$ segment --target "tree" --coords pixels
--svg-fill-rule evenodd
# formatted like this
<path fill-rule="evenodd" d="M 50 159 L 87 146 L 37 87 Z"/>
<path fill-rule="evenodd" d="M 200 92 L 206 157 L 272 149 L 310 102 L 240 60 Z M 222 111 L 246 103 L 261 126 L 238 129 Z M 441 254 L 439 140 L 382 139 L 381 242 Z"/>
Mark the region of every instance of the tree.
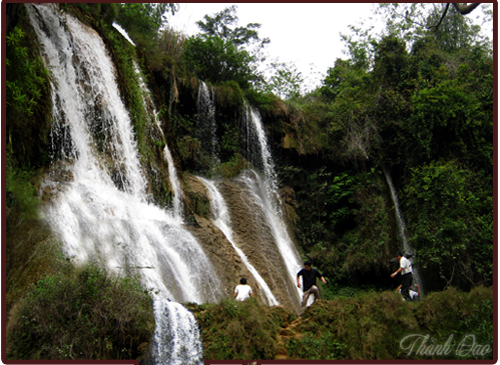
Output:
<path fill-rule="evenodd" d="M 301 95 L 301 88 L 304 80 L 301 73 L 297 69 L 295 65 L 291 63 L 281 63 L 271 63 L 272 75 L 268 77 L 267 81 L 263 87 L 263 91 L 273 93 L 283 99 L 292 99 Z"/>
<path fill-rule="evenodd" d="M 467 287 L 483 284 L 491 284 L 492 277 L 493 231 L 492 197 L 490 189 L 481 176 L 469 170 L 464 169 L 455 162 L 432 162 L 412 170 L 412 176 L 405 188 L 403 198 L 408 226 L 411 235 L 409 243 L 417 249 L 419 263 L 422 268 L 430 270 L 428 276 L 435 278 L 439 277 L 443 286 L 451 285 Z"/>
<path fill-rule="evenodd" d="M 236 6 L 233 5 L 216 14 L 212 17 L 208 15 L 204 16 L 205 22 L 201 21 L 195 22 L 202 31 L 205 37 L 217 37 L 232 43 L 237 47 L 242 47 L 253 56 L 257 57 L 260 52 L 270 41 L 268 38 L 260 39 L 257 31 L 260 27 L 260 24 L 256 23 L 250 23 L 245 26 L 247 27 L 237 27 L 238 18 L 236 15 Z"/>
<path fill-rule="evenodd" d="M 186 42 L 185 58 L 191 70 L 204 80 L 215 83 L 233 80 L 237 82 L 243 89 L 247 89 L 261 77 L 257 73 L 257 64 L 264 59 L 260 54 L 263 47 L 270 41 L 266 38 L 260 39 L 256 30 L 261 24 L 251 23 L 244 27 L 237 27 L 236 6 L 231 6 L 211 17 L 207 15 L 204 17 L 205 21 L 196 22 L 203 32 L 191 38 Z"/>
<path fill-rule="evenodd" d="M 170 12 L 174 15 L 177 10 L 179 5 L 171 3 L 122 3 L 119 7 L 118 15 L 116 19 L 116 22 L 125 29 L 137 45 L 149 44 L 151 40 L 156 40 L 159 36 L 159 30 L 166 25 L 166 12 Z"/>
<path fill-rule="evenodd" d="M 256 80 L 255 67 L 253 63 L 253 58 L 244 50 L 239 50 L 232 42 L 226 41 L 216 36 L 202 37 L 196 36 L 189 38 L 186 42 L 185 47 L 184 56 L 189 68 L 201 79 L 215 83 L 226 82 L 231 80 L 236 82 L 244 89 L 250 88 L 251 81 Z"/>

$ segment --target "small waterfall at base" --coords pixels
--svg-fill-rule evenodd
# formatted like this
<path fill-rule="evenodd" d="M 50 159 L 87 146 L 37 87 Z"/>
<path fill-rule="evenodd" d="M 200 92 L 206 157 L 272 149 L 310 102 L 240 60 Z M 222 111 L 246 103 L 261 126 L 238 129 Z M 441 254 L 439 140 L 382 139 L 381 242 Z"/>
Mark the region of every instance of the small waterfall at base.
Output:
<path fill-rule="evenodd" d="M 214 182 L 204 178 L 198 177 L 206 186 L 210 195 L 212 213 L 215 225 L 222 231 L 235 250 L 242 260 L 245 265 L 258 283 L 261 290 L 267 300 L 267 304 L 273 306 L 279 304 L 268 285 L 252 264 L 249 261 L 247 257 L 244 253 L 234 242 L 233 237 L 233 233 L 230 227 L 231 226 L 229 212 L 223 197 L 217 188 Z"/>
<path fill-rule="evenodd" d="M 150 351 L 148 359 L 144 361 L 144 365 L 194 365 L 203 364 L 203 345 L 200 339 L 200 333 L 199 326 L 193 314 L 180 304 L 167 301 L 155 301 L 154 307 L 157 330 L 154 335 L 152 340 L 153 344 Z"/>
<path fill-rule="evenodd" d="M 297 288 L 296 297 L 299 302 L 302 294 L 300 289 L 296 285 L 295 280 L 297 272 L 301 269 L 302 265 L 298 252 L 288 233 L 287 228 L 282 217 L 281 204 L 278 192 L 277 176 L 275 172 L 274 164 L 260 116 L 258 112 L 247 105 L 243 121 L 247 130 L 248 146 L 247 150 L 252 154 L 248 157 L 252 163 L 259 165 L 263 169 L 264 180 L 259 174 L 254 171 L 254 177 L 250 178 L 247 174 L 242 174 L 238 179 L 248 186 L 255 195 L 256 199 L 260 200 L 265 212 L 274 237 L 279 250 L 285 262 L 290 279 L 294 281 L 294 286 Z"/>
<path fill-rule="evenodd" d="M 222 295 L 221 284 L 205 254 L 196 240 L 184 227 L 177 216 L 148 202 L 145 186 L 129 115 L 118 93 L 114 67 L 104 44 L 96 32 L 68 14 L 60 13 L 54 4 L 26 4 L 28 15 L 43 50 L 42 55 L 48 68 L 52 71 L 54 80 L 52 98 L 54 119 L 53 140 L 60 143 L 53 146 L 61 160 L 51 166 L 51 172 L 43 183 L 40 192 L 52 191 L 51 203 L 43 212 L 53 231 L 59 235 L 66 255 L 74 260 L 77 265 L 92 262 L 98 263 L 114 273 L 139 274 L 144 287 L 160 292 L 154 299 L 155 318 L 157 322 L 151 354 L 154 364 L 202 364 L 201 340 L 191 313 L 181 305 L 169 301 L 202 303 L 208 301 L 216 302 Z M 162 350 L 164 346 L 170 346 L 167 354 Z"/>
<path fill-rule="evenodd" d="M 399 236 L 402 243 L 403 249 L 405 254 L 413 251 L 409 245 L 407 241 L 406 226 L 399 208 L 399 202 L 396 191 L 395 187 L 394 187 L 390 173 L 388 169 L 385 165 L 382 165 L 382 169 L 390 190 L 393 202 L 395 209 L 395 214 L 398 226 L 399 232 Z M 419 285 L 423 296 L 424 290 L 421 278 L 419 273 L 419 269 L 413 266 L 413 279 L 415 283 Z M 413 262 L 413 259 L 410 260 Z"/>

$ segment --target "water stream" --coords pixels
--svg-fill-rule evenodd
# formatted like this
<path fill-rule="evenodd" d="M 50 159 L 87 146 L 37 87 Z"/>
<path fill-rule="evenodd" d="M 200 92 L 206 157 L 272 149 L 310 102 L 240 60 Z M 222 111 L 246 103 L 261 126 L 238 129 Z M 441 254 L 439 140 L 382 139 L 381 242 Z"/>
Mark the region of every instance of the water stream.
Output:
<path fill-rule="evenodd" d="M 170 184 L 173 191 L 172 207 L 174 216 L 178 219 L 182 219 L 182 209 L 183 193 L 173 158 L 169 148 L 159 119 L 157 110 L 151 97 L 151 94 L 144 81 L 140 69 L 135 60 L 134 61 L 134 68 L 139 80 L 139 85 L 143 93 L 142 97 L 144 106 L 152 120 L 153 120 L 165 142 L 164 153 L 164 157 L 168 165 L 168 172 Z M 122 32 L 126 32 L 123 29 Z"/>
<path fill-rule="evenodd" d="M 220 164 L 220 160 L 218 154 L 218 149 L 217 126 L 215 114 L 216 109 L 215 104 L 215 96 L 214 91 L 209 89 L 205 82 L 201 81 L 198 90 L 197 109 L 198 113 L 197 128 L 200 140 L 202 142 L 203 150 L 210 152 L 211 164 L 211 168 L 212 170 Z"/>
<path fill-rule="evenodd" d="M 399 231 L 399 236 L 404 254 L 409 253 L 413 253 L 415 252 L 408 243 L 406 229 L 406 225 L 400 210 L 399 204 L 399 200 L 397 195 L 396 188 L 394 187 L 390 173 L 387 167 L 383 164 L 382 169 L 383 171 L 390 190 L 395 209 L 395 214 L 398 227 Z M 417 267 L 413 266 L 413 280 L 415 284 L 420 285 L 421 293 L 423 296 L 424 290 L 422 282 L 419 271 Z M 413 263 L 414 257 L 409 260 Z"/>
<path fill-rule="evenodd" d="M 275 171 L 274 162 L 268 144 L 261 118 L 257 110 L 256 110 L 247 105 L 243 121 L 247 131 L 247 149 L 250 161 L 255 165 L 259 166 L 263 174 L 262 175 L 253 170 L 248 174 L 242 174 L 238 179 L 248 187 L 256 199 L 261 205 L 273 234 L 276 244 L 283 259 L 288 273 L 288 277 L 293 281 L 292 285 L 297 289 L 292 295 L 299 301 L 302 294 L 301 290 L 296 286 L 295 280 L 297 273 L 302 268 L 302 263 L 295 245 L 290 237 L 282 215 L 281 202 L 279 198 L 277 176 Z"/>

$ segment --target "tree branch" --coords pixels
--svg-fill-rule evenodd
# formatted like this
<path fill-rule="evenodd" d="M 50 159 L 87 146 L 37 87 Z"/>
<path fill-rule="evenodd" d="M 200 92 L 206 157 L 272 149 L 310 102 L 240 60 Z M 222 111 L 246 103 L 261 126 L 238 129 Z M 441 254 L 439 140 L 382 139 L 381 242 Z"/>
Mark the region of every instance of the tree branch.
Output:
<path fill-rule="evenodd" d="M 465 3 L 453 3 L 454 7 L 463 15 L 469 14 L 470 13 L 480 5 L 482 3 L 473 3 L 469 4 Z"/>
<path fill-rule="evenodd" d="M 436 25 L 431 26 L 427 27 L 427 29 L 436 31 L 442 22 L 447 13 L 448 9 L 449 9 L 450 3 L 448 3 L 438 24 Z"/>

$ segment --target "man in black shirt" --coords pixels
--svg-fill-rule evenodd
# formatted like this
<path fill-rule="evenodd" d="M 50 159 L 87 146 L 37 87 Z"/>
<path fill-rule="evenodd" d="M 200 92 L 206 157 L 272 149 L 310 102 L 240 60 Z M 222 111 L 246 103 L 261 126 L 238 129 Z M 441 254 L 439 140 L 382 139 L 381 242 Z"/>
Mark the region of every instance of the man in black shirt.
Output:
<path fill-rule="evenodd" d="M 300 289 L 301 286 L 300 281 L 300 275 L 303 279 L 303 292 L 304 292 L 302 300 L 300 314 L 301 314 L 307 304 L 308 299 L 311 294 L 313 294 L 315 299 L 319 298 L 319 290 L 316 284 L 316 278 L 320 278 L 325 285 L 326 281 L 322 275 L 317 269 L 312 269 L 310 260 L 304 263 L 304 268 L 300 270 L 297 274 L 297 285 Z"/>

